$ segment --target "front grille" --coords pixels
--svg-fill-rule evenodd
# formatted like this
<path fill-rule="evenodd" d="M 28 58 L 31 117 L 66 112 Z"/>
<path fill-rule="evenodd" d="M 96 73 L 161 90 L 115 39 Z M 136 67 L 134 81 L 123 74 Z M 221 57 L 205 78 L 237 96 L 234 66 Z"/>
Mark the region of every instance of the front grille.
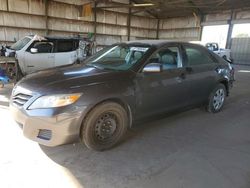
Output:
<path fill-rule="evenodd" d="M 39 132 L 37 136 L 38 138 L 46 140 L 50 140 L 52 136 L 52 131 L 50 130 L 43 129 L 39 129 Z"/>
<path fill-rule="evenodd" d="M 13 97 L 12 99 L 13 103 L 20 107 L 22 107 L 27 101 L 28 103 L 28 100 L 33 96 L 29 95 L 20 93 L 14 96 Z"/>

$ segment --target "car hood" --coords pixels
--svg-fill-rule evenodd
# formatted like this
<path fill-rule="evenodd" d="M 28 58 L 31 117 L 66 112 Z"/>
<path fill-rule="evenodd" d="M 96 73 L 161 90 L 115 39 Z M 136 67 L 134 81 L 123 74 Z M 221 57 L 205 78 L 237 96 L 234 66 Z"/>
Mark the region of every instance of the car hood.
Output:
<path fill-rule="evenodd" d="M 96 85 L 104 83 L 110 80 L 117 80 L 117 78 L 123 78 L 127 77 L 128 71 L 117 71 L 101 69 L 90 66 L 84 65 L 74 65 L 72 66 L 68 66 L 55 68 L 37 72 L 29 75 L 22 79 L 17 85 L 17 87 L 25 88 L 26 91 L 32 92 L 36 92 L 41 94 L 56 93 L 60 93 L 64 92 L 66 93 L 75 92 L 83 87 Z"/>

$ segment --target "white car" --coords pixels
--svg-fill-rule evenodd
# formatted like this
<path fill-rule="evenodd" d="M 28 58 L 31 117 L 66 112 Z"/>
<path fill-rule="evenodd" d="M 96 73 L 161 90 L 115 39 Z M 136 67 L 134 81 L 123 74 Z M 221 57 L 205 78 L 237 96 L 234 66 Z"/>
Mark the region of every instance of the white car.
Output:
<path fill-rule="evenodd" d="M 217 54 L 218 55 L 226 60 L 231 63 L 233 63 L 233 60 L 231 56 L 231 50 L 229 49 L 225 49 L 219 48 L 219 47 L 218 43 L 207 43 L 205 46 L 210 50 Z"/>
<path fill-rule="evenodd" d="M 43 37 L 36 35 L 31 35 L 25 37 L 13 44 L 10 48 L 5 51 L 7 56 L 13 52 L 15 52 L 19 67 L 23 75 L 29 74 L 33 72 L 54 67 L 62 66 L 63 65 L 67 65 L 75 63 L 78 59 L 82 58 L 82 53 L 79 53 L 79 38 L 73 38 L 51 37 Z"/>

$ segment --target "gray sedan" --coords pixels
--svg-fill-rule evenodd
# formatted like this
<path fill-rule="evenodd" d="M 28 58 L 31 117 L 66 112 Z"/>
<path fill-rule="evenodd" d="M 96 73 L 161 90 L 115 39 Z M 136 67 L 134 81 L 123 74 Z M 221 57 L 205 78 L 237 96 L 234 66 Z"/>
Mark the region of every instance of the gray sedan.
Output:
<path fill-rule="evenodd" d="M 91 149 L 100 150 L 109 149 L 121 141 L 127 130 L 136 122 L 160 114 L 164 114 L 182 109 L 186 109 L 204 105 L 209 112 L 216 113 L 221 110 L 233 84 L 234 70 L 230 64 L 215 54 L 201 46 L 189 43 L 160 41 L 138 41 L 116 44 L 106 48 L 92 56 L 81 65 L 75 65 L 42 71 L 27 76 L 18 83 L 13 90 L 10 105 L 12 115 L 22 128 L 25 136 L 41 144 L 49 146 L 55 146 L 72 142 L 79 139 Z"/>

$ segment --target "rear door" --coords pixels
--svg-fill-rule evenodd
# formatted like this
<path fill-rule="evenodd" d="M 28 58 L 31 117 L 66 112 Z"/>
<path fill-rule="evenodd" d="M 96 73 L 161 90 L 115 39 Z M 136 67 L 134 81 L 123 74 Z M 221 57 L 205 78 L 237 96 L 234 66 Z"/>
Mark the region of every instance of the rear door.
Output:
<path fill-rule="evenodd" d="M 163 68 L 162 72 L 150 73 L 138 73 L 136 80 L 136 97 L 137 113 L 136 117 L 139 119 L 156 114 L 169 111 L 183 107 L 187 105 L 187 101 L 189 93 L 189 84 L 186 80 L 186 69 L 182 65 L 182 58 L 181 51 L 178 45 L 173 45 L 164 47 L 159 50 L 149 59 L 147 64 L 157 61 L 161 63 Z"/>
<path fill-rule="evenodd" d="M 191 44 L 187 44 L 183 45 L 184 49 L 184 65 L 189 72 L 187 76 L 189 81 L 190 81 L 190 90 L 191 94 L 190 96 L 190 100 L 195 103 L 202 103 L 207 101 L 209 95 L 215 86 L 217 82 L 218 78 L 218 73 L 216 72 L 219 68 L 219 64 L 215 58 L 208 52 L 208 50 L 202 48 Z"/>
<path fill-rule="evenodd" d="M 79 43 L 77 46 L 77 42 L 73 40 L 58 40 L 57 43 L 57 47 L 55 53 L 55 66 L 59 66 L 71 64 L 75 63 L 77 60 L 77 49 L 79 45 Z"/>

